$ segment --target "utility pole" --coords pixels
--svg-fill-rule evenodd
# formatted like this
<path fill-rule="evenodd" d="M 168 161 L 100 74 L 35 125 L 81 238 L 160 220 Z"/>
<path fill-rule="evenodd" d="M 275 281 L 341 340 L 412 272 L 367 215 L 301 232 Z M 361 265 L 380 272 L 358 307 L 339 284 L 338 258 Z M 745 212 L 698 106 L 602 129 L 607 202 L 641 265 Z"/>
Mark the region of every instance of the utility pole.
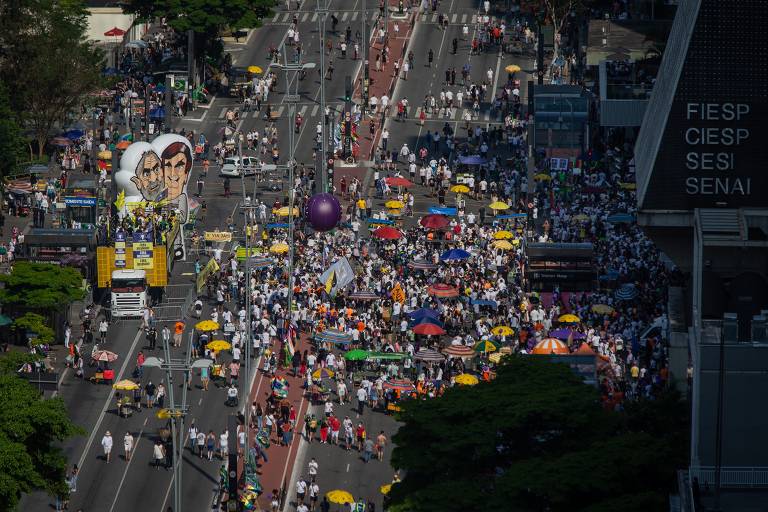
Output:
<path fill-rule="evenodd" d="M 172 81 L 172 77 L 170 74 L 166 74 L 165 85 L 165 122 L 164 120 L 165 128 L 165 132 L 169 132 L 171 128 L 172 117 L 173 103 Z"/>
<path fill-rule="evenodd" d="M 186 83 L 187 93 L 187 99 L 194 108 L 194 104 L 192 102 L 192 94 L 195 72 L 195 62 L 194 53 L 195 49 L 194 40 L 194 31 L 190 28 L 187 32 L 187 72 L 188 74 Z"/>
<path fill-rule="evenodd" d="M 327 129 L 325 112 L 326 108 L 325 85 L 325 37 L 326 25 L 330 4 L 330 0 L 317 0 L 318 24 L 318 30 L 320 37 L 320 60 L 319 65 L 320 87 L 320 108 L 323 118 L 321 126 L 320 156 L 316 158 L 315 169 L 316 169 L 315 176 L 320 182 L 320 190 L 325 193 L 328 189 L 328 178 L 325 163 L 326 158 L 328 158 L 327 141 Z M 293 187 L 292 181 L 289 186 Z"/>

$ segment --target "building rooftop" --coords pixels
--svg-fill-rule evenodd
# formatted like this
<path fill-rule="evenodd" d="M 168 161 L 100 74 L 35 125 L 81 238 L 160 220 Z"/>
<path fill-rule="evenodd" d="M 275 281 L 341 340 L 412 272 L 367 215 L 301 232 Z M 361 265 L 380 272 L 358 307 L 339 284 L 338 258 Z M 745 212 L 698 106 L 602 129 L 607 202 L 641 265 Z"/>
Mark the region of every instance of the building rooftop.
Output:
<path fill-rule="evenodd" d="M 660 48 L 666 41 L 671 29 L 671 23 L 667 21 L 632 21 L 590 20 L 588 29 L 587 50 L 587 66 L 597 66 L 601 60 L 642 60 L 653 54 L 660 54 Z"/>

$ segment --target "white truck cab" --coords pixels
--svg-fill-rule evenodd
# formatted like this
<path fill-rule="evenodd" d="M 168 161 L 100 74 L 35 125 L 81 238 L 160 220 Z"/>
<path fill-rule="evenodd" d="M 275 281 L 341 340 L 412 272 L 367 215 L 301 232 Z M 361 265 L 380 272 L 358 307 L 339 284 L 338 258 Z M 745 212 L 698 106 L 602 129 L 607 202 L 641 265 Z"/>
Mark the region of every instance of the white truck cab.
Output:
<path fill-rule="evenodd" d="M 141 316 L 143 310 L 148 304 L 148 288 L 145 270 L 116 270 L 112 272 L 110 296 L 111 314 L 114 317 L 132 317 Z"/>

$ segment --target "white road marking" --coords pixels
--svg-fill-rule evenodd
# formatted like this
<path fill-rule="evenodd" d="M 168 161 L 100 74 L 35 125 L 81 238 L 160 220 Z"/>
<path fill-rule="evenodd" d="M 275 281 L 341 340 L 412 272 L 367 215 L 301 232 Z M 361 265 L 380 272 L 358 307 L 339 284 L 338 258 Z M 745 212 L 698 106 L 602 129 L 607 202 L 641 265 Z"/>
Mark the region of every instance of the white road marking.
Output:
<path fill-rule="evenodd" d="M 356 21 L 359 13 L 360 12 L 356 11 L 352 13 L 351 21 Z"/>
<path fill-rule="evenodd" d="M 454 13 L 451 18 L 451 23 L 456 23 L 458 15 L 457 13 Z"/>
<path fill-rule="evenodd" d="M 97 421 L 93 428 L 87 442 L 84 450 L 79 460 L 78 465 L 81 471 L 87 459 L 87 456 L 103 421 L 107 410 L 112 403 L 115 391 L 114 389 L 111 389 Z M 129 362 L 133 362 L 133 352 L 135 349 L 144 330 L 139 330 L 136 335 L 132 344 L 124 360 L 121 368 L 115 379 L 115 382 L 121 381 Z"/>
<path fill-rule="evenodd" d="M 314 105 L 311 112 L 310 117 L 314 117 L 316 116 L 319 109 L 319 105 L 315 104 L 317 105 Z"/>
<path fill-rule="evenodd" d="M 309 17 L 309 13 L 307 12 L 305 12 L 302 16 L 301 20 L 300 20 L 302 23 L 307 21 L 308 17 Z"/>
<path fill-rule="evenodd" d="M 349 16 L 349 12 L 344 12 L 341 19 L 342 22 L 346 22 L 346 21 Z"/>
<path fill-rule="evenodd" d="M 120 492 L 129 469 L 132 462 L 133 462 L 136 451 L 144 429 L 142 428 L 135 440 L 131 454 L 130 460 L 128 460 L 118 487 L 114 494 L 114 499 L 112 504 L 110 508 L 110 512 L 113 511 L 118 500 Z M 146 419 L 145 422 L 146 425 Z"/>
<path fill-rule="evenodd" d="M 316 22 L 318 18 L 318 13 L 316 12 L 314 13 L 313 14 L 311 20 L 312 22 Z"/>
<path fill-rule="evenodd" d="M 349 472 L 350 467 L 350 463 L 348 463 L 346 467 L 346 472 Z"/>
<path fill-rule="evenodd" d="M 216 117 L 220 118 L 224 118 L 226 113 L 228 109 L 227 107 L 223 107 L 220 112 L 218 116 Z"/>
<path fill-rule="evenodd" d="M 271 22 L 274 23 L 276 23 L 278 20 L 281 14 L 282 13 L 278 13 L 272 18 Z"/>

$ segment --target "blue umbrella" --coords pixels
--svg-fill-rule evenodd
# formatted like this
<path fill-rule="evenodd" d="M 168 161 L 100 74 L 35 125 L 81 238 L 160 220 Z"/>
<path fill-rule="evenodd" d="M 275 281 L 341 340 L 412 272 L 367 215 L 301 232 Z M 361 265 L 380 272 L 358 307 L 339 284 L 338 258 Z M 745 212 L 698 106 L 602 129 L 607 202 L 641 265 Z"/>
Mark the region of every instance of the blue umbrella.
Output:
<path fill-rule="evenodd" d="M 450 216 L 454 216 L 457 215 L 457 208 L 451 207 L 429 207 L 429 214 L 438 214 Z"/>
<path fill-rule="evenodd" d="M 417 319 L 414 319 L 410 322 L 409 327 L 412 328 L 418 325 L 426 323 L 436 325 L 440 327 L 444 327 L 444 323 L 438 319 L 427 316 L 425 316 Z"/>
<path fill-rule="evenodd" d="M 528 214 L 524 213 L 514 213 L 510 214 L 507 214 L 497 215 L 492 219 L 496 220 L 515 219 L 522 218 L 526 218 Z"/>
<path fill-rule="evenodd" d="M 619 272 L 618 272 L 614 270 L 609 270 L 604 274 L 598 277 L 599 280 L 604 281 L 611 281 L 615 280 L 619 278 Z"/>
<path fill-rule="evenodd" d="M 466 165 L 481 165 L 487 163 L 487 160 L 478 155 L 473 155 L 469 156 L 459 157 L 459 163 Z"/>
<path fill-rule="evenodd" d="M 76 140 L 84 136 L 84 132 L 82 130 L 74 129 L 70 130 L 65 133 L 65 137 L 66 137 L 71 140 Z"/>
<path fill-rule="evenodd" d="M 284 228 L 288 228 L 291 226 L 287 223 L 269 223 L 267 224 L 266 225 L 266 229 Z"/>
<path fill-rule="evenodd" d="M 439 258 L 443 261 L 456 261 L 463 260 L 468 258 L 472 255 L 464 250 L 455 248 L 447 251 L 443 253 Z"/>
<path fill-rule="evenodd" d="M 157 107 L 157 108 L 150 110 L 150 117 L 156 119 L 161 119 L 165 117 L 165 108 L 163 107 Z"/>
<path fill-rule="evenodd" d="M 622 224 L 622 223 L 626 224 L 630 223 L 634 221 L 634 216 L 628 213 L 614 213 L 616 214 L 609 215 L 606 219 L 607 222 L 613 224 Z"/>
<path fill-rule="evenodd" d="M 497 302 L 492 300 L 484 299 L 472 299 L 470 302 L 471 305 L 488 306 L 495 308 L 499 307 L 498 306 Z"/>
<path fill-rule="evenodd" d="M 368 223 L 372 225 L 394 225 L 395 223 L 393 220 L 369 218 Z"/>
<path fill-rule="evenodd" d="M 615 293 L 616 298 L 620 300 L 632 300 L 638 296 L 639 292 L 633 284 L 625 284 L 620 287 Z"/>
<path fill-rule="evenodd" d="M 409 316 L 414 320 L 427 317 L 437 319 L 441 316 L 436 310 L 425 308 L 421 308 L 409 313 Z"/>

